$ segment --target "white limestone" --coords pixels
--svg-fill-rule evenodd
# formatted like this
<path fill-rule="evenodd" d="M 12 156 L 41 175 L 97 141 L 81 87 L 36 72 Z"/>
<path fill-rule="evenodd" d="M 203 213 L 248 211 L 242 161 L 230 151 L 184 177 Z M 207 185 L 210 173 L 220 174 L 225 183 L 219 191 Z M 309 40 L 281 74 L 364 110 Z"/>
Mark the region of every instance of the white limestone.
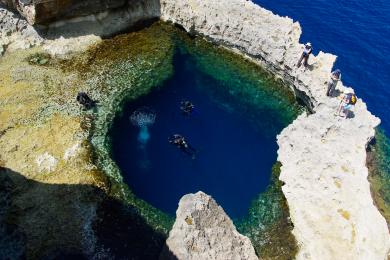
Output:
<path fill-rule="evenodd" d="M 1 7 L 0 8 L 0 58 L 5 51 L 14 51 L 20 49 L 25 49 L 30 48 L 34 46 L 39 45 L 43 42 L 43 40 L 33 27 L 29 24 L 17 14 L 15 14 Z"/>
<path fill-rule="evenodd" d="M 196 260 L 207 259 L 224 260 L 229 259 L 254 260 L 258 259 L 249 239 L 238 233 L 233 223 L 220 206 L 209 196 L 202 192 L 194 194 L 187 194 L 181 198 L 176 214 L 176 220 L 167 241 L 167 249 L 171 252 L 168 255 L 166 250 L 159 259 L 177 259 Z"/>
<path fill-rule="evenodd" d="M 39 172 L 50 172 L 54 171 L 58 163 L 58 160 L 53 156 L 47 152 L 43 153 L 45 154 L 42 154 L 36 158 L 36 162 Z"/>
<path fill-rule="evenodd" d="M 65 150 L 64 154 L 63 159 L 66 161 L 72 158 L 77 156 L 79 153 L 81 149 L 81 145 L 79 142 L 77 143 Z"/>
<path fill-rule="evenodd" d="M 298 69 L 295 65 L 301 54 L 303 47 L 299 42 L 301 31 L 299 24 L 286 17 L 279 17 L 249 1 L 241 0 L 218 1 L 214 0 L 161 0 L 162 19 L 178 24 L 190 33 L 202 35 L 208 39 L 234 50 L 238 51 L 283 79 L 314 113 L 301 115 L 278 136 L 278 159 L 282 164 L 280 179 L 284 182 L 283 191 L 287 199 L 294 228 L 293 232 L 299 244 L 297 259 L 387 259 L 390 247 L 390 238 L 386 222 L 373 203 L 367 178 L 368 171 L 366 165 L 366 145 L 374 136 L 376 127 L 381 121 L 368 111 L 364 102 L 360 98 L 354 109 L 354 118 L 344 119 L 333 115 L 340 100 L 325 96 L 326 87 L 336 56 L 320 52 L 316 57 L 311 55 L 308 69 Z M 344 87 L 340 81 L 338 88 L 341 91 L 354 91 Z"/>

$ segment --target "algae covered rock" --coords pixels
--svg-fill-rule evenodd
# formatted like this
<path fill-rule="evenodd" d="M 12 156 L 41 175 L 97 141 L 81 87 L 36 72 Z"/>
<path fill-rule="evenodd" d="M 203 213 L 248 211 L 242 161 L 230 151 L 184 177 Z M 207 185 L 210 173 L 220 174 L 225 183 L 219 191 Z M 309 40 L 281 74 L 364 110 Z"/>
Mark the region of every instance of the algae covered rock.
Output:
<path fill-rule="evenodd" d="M 176 213 L 177 217 L 174 225 L 167 241 L 167 247 L 160 257 L 162 259 L 244 259 L 258 259 L 249 239 L 238 233 L 233 223 L 216 201 L 208 195 L 202 192 L 194 194 L 190 194 L 183 196 L 179 203 L 179 207 Z"/>

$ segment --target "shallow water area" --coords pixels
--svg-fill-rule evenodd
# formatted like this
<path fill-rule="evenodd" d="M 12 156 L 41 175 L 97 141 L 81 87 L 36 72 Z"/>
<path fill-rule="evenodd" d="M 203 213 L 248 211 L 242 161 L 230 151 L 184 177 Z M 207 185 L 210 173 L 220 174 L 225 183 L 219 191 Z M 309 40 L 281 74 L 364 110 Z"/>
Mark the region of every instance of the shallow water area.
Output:
<path fill-rule="evenodd" d="M 261 101 L 266 92 L 249 79 L 237 74 L 230 75 L 230 80 L 222 80 L 213 72 L 202 65 L 202 57 L 191 55 L 182 48 L 179 48 L 174 58 L 174 73 L 173 77 L 147 95 L 126 103 L 123 111 L 115 120 L 109 134 L 112 141 L 112 156 L 121 170 L 125 181 L 136 195 L 147 202 L 169 214 L 174 215 L 179 201 L 183 195 L 201 190 L 214 197 L 232 218 L 239 218 L 246 215 L 253 199 L 268 186 L 272 167 L 276 160 L 277 152 L 276 136 L 293 118 L 286 120 L 280 106 L 275 105 L 284 101 L 271 96 L 268 105 L 254 103 L 257 97 Z M 185 137 L 187 142 L 196 150 L 193 154 L 187 154 L 168 142 L 168 138 L 174 134 L 179 134 Z M 132 123 L 131 117 L 139 108 L 155 115 L 155 120 L 149 124 L 141 126 Z M 179 107 L 182 100 L 190 100 L 195 106 L 193 113 L 189 116 L 183 114 Z M 208 66 L 219 66 L 211 62 Z"/>

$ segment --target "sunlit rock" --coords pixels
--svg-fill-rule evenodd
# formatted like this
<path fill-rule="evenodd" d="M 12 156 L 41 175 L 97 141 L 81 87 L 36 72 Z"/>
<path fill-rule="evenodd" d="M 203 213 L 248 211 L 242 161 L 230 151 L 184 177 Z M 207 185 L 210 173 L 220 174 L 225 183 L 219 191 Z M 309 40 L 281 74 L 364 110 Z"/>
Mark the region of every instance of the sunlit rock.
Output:
<path fill-rule="evenodd" d="M 188 260 L 213 259 L 258 259 L 249 239 L 238 233 L 233 223 L 220 206 L 216 203 L 214 199 L 202 192 L 194 194 L 190 194 L 183 196 L 179 203 L 179 207 L 176 213 L 176 221 L 171 231 L 167 240 L 167 247 L 160 259 L 184 259 Z"/>
<path fill-rule="evenodd" d="M 45 171 L 50 172 L 54 170 L 58 162 L 58 160 L 47 152 L 37 157 L 36 161 L 39 171 Z"/>

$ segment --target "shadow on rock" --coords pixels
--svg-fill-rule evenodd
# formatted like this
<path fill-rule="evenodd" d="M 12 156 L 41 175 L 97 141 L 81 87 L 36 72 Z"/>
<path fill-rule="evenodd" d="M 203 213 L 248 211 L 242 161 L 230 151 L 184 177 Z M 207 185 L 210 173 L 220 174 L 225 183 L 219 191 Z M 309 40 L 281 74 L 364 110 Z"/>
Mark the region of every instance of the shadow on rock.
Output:
<path fill-rule="evenodd" d="M 101 190 L 94 186 L 88 185 L 47 184 L 28 179 L 19 173 L 0 167 L 0 259 L 70 259 L 107 259 L 158 259 L 165 243 L 165 235 L 157 232 L 140 216 L 135 208 L 126 205 L 122 201 L 109 197 Z"/>

